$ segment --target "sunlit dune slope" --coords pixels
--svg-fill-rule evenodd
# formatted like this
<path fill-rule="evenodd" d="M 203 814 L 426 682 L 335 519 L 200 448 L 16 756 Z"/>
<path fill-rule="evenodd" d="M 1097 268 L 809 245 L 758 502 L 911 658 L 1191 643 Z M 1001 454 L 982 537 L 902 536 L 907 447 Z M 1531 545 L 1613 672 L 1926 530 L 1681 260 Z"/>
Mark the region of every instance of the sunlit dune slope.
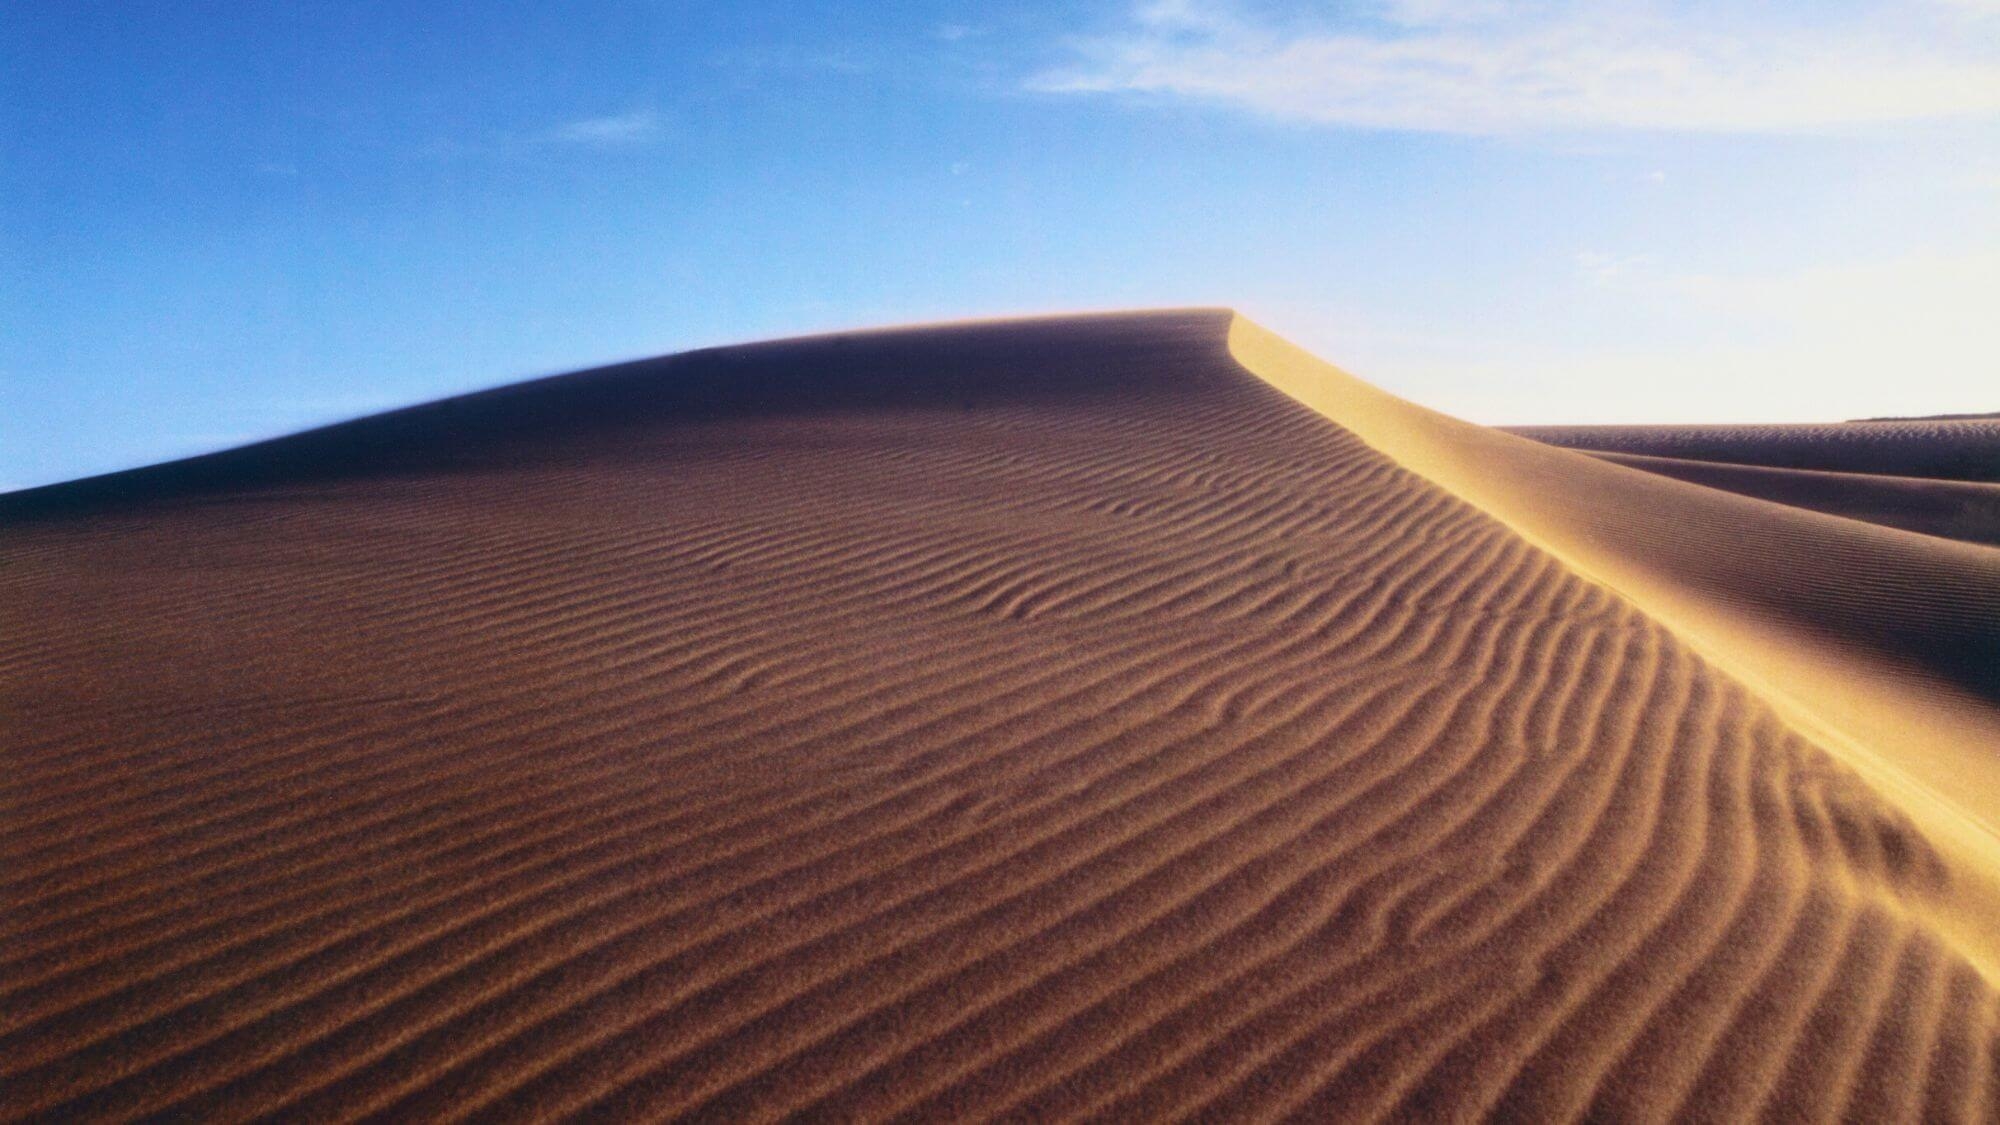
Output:
<path fill-rule="evenodd" d="M 2000 551 L 1787 507 L 1626 467 L 1440 415 L 1378 391 L 1241 320 L 1231 334 L 1236 353 L 1252 370 L 1334 418 L 1402 463 L 1484 509 L 1585 575 L 1618 591 L 1776 706 L 1910 810 L 1978 876 L 1948 922 L 2000 969 L 2000 846 Z"/>
<path fill-rule="evenodd" d="M 1993 636 L 1990 551 L 1731 496 L 1441 419 L 1366 388 L 1220 310 L 939 327 L 723 349 L 531 383 L 182 463 L 0 499 L 0 1108 L 9 1119 L 475 1117 L 938 1118 L 1389 1117 L 1989 1120 L 2000 1107 L 2000 1013 L 1989 933 L 1967 923 L 1991 885 L 1979 798 L 1937 794 L 1926 763 L 1965 761 L 1994 696 L 1971 662 Z M 1889 741 L 1812 693 L 1846 676 L 1910 723 Z M 1811 685 L 1767 699 L 1765 649 L 1797 653 Z M 1921 653 L 1899 628 L 1939 633 Z"/>

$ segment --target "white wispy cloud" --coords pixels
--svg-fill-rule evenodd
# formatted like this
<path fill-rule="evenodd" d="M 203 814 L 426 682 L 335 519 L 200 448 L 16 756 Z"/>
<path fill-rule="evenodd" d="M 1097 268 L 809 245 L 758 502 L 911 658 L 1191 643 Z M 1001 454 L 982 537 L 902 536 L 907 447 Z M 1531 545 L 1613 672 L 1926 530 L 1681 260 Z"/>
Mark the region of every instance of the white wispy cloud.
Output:
<path fill-rule="evenodd" d="M 1792 132 L 1889 122 L 2000 115 L 2000 22 L 1977 14 L 2000 7 L 2000 0 L 1869 0 L 1832 11 L 1808 5 L 1789 16 L 1761 7 L 1658 0 L 1375 0 L 1365 5 L 1326 5 L 1323 15 L 1278 21 L 1225 0 L 1154 0 L 1135 8 L 1119 30 L 1073 41 L 1074 62 L 1032 76 L 1030 88 L 1056 93 L 1152 95 L 1232 106 L 1277 118 L 1348 127 L 1474 134 L 1621 129 L 1715 132 Z"/>
<path fill-rule="evenodd" d="M 660 132 L 661 124 L 657 114 L 650 110 L 638 110 L 624 114 L 587 118 L 566 123 L 543 134 L 541 139 L 548 142 L 596 146 L 610 146 L 636 143 L 652 139 Z"/>

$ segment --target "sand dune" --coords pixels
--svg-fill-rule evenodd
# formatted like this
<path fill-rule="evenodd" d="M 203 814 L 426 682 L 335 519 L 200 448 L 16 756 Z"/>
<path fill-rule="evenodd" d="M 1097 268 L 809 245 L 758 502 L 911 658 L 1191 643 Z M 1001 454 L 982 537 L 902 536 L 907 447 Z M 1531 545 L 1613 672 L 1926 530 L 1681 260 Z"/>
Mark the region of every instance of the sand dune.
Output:
<path fill-rule="evenodd" d="M 1738 679 L 1923 819 L 1932 837 L 1953 852 L 1967 876 L 1940 920 L 1960 934 L 1991 972 L 2000 968 L 2000 857 L 2000 707 L 2000 552 L 1787 507 L 1622 467 L 1436 414 L 1382 393 L 1240 320 L 1231 337 L 1251 368 L 1296 397 L 1335 414 L 1360 436 L 1498 518 L 1581 573 L 1617 590 Z"/>
<path fill-rule="evenodd" d="M 1778 468 L 2000 483 L 2000 417 L 1985 415 L 1789 425 L 1576 426 L 1514 427 L 1511 432 L 1550 444 L 1579 449 Z"/>
<path fill-rule="evenodd" d="M 2000 546 L 2000 484 L 1858 473 L 1768 468 L 1760 466 L 1594 451 L 1600 459 L 1689 482 L 1793 506 L 1935 536 Z"/>
<path fill-rule="evenodd" d="M 520 385 L 168 466 L 0 497 L 0 1103 L 9 1119 L 661 1116 L 864 1119 L 1225 1117 L 1990 1120 L 2000 1111 L 1996 798 L 2000 550 L 1773 504 L 1446 420 L 1372 390 L 1221 310 L 860 333 L 704 352 Z"/>

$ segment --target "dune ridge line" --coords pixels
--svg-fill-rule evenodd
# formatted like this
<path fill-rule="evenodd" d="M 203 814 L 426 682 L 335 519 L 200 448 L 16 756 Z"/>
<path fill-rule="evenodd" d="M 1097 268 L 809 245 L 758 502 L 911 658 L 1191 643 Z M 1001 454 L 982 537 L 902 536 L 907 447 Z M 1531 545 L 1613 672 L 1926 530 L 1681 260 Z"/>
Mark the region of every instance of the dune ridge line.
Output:
<path fill-rule="evenodd" d="M 1991 981 L 2000 977 L 2000 790 L 2000 550 L 1865 524 L 1671 479 L 1428 410 L 1360 380 L 1239 315 L 1229 325 L 1229 351 L 1246 370 L 1349 430 L 1419 474 L 1477 506 L 1587 577 L 1614 589 L 1778 707 L 1786 716 L 1901 803 L 1975 877 L 1968 897 L 1920 904 L 1963 944 Z M 1922 601 L 1897 596 L 1909 588 L 1929 591 Z"/>
<path fill-rule="evenodd" d="M 1949 913 L 1978 891 L 1973 861 L 1936 843 L 1938 810 L 1894 796 L 1623 592 L 1417 468 L 1439 448 L 1491 465 L 1441 424 L 1341 386 L 1316 410 L 1245 367 L 1228 310 L 1186 310 L 851 333 L 695 352 L 517 384 L 197 458 L 0 499 L 0 1120 L 780 1120 L 1991 1120 L 2000 1103 L 2000 1000 Z M 1861 584 L 1849 592 L 1938 618 L 1934 589 Z M 1591 476 L 1553 461 L 1551 508 L 1591 503 Z M 1325 391 L 1324 368 L 1276 351 L 1303 385 Z M 1734 575 L 1752 595 L 1771 567 L 1753 554 Z"/>

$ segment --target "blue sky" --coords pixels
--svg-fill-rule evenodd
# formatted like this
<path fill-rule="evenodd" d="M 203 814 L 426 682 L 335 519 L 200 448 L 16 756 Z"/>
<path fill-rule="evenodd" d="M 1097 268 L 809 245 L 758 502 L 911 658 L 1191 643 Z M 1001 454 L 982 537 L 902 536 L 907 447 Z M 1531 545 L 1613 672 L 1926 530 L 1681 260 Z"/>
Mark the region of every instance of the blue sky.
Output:
<path fill-rule="evenodd" d="M 2000 407 L 2000 0 L 1837 0 L 1765 4 L 1440 0 L 1003 3 L 70 3 L 0 7 L 0 487 L 22 487 L 169 458 L 532 375 L 729 341 L 877 323 L 1087 308 L 1227 303 L 1397 393 L 1481 422 L 1799 420 Z"/>

